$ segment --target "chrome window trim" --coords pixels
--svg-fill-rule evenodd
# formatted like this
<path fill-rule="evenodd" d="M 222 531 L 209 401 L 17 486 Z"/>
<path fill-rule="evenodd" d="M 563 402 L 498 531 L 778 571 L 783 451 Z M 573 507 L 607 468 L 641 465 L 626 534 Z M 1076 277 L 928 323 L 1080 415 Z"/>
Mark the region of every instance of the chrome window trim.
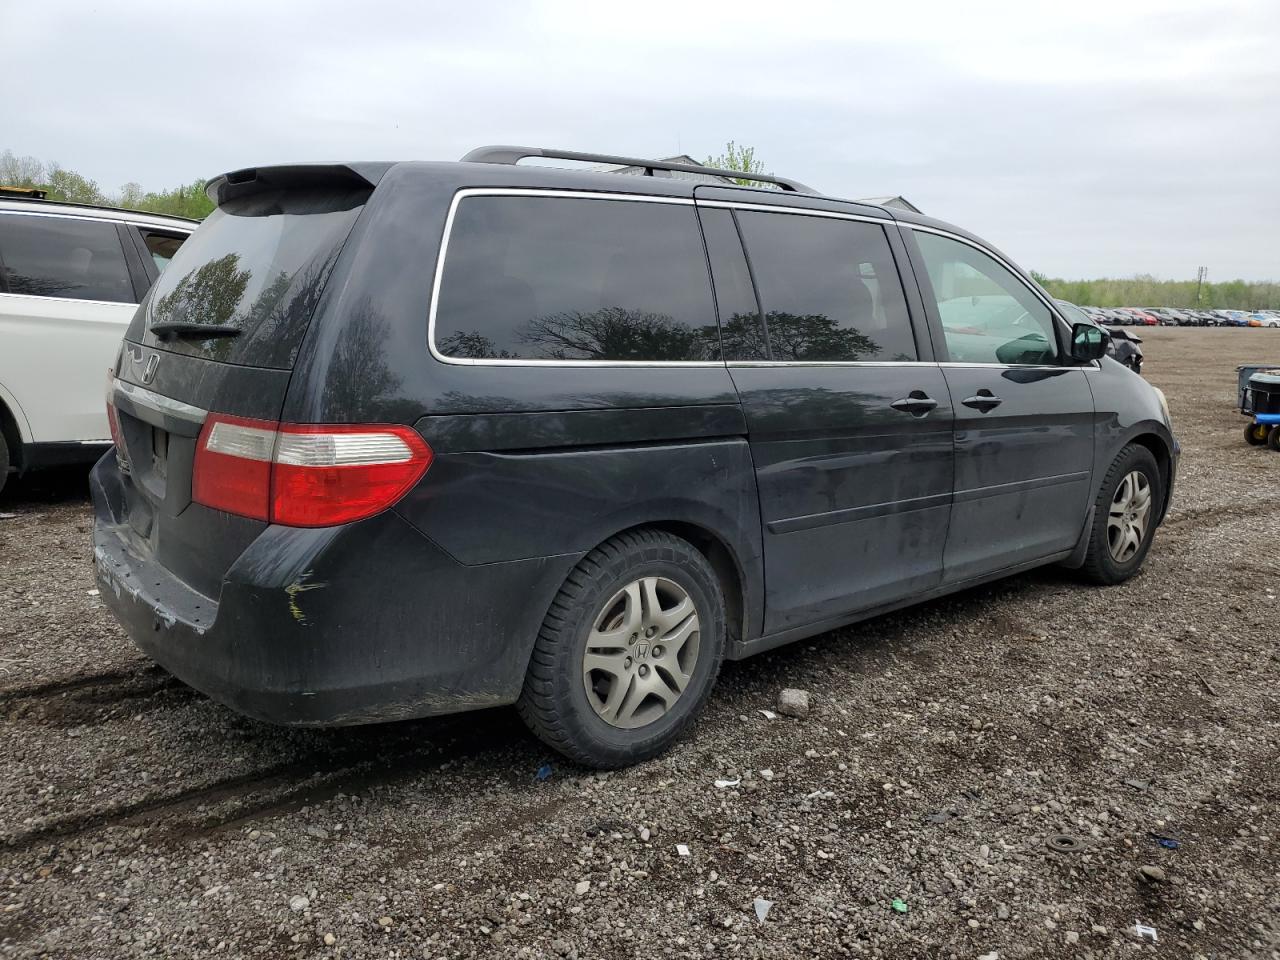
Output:
<path fill-rule="evenodd" d="M 44 301 L 51 301 L 73 303 L 80 303 L 99 304 L 111 306 L 136 308 L 139 301 L 105 301 L 85 298 L 63 297 L 58 297 L 35 294 L 28 294 L 5 292 L 0 292 L 0 297 L 11 297 Z"/>
<path fill-rule="evenodd" d="M 776 213 L 783 213 L 871 223 L 885 227 L 893 225 L 896 221 L 891 219 L 810 208 L 734 201 L 706 200 L 699 200 L 695 203 L 700 207 L 731 209 Z"/>
<path fill-rule="evenodd" d="M 606 200 L 630 202 L 651 202 L 693 207 L 696 202 L 691 198 L 621 193 L 602 191 L 524 188 L 484 188 L 462 188 L 454 194 L 447 214 L 435 268 L 428 317 L 428 347 L 433 358 L 447 364 L 466 367 L 483 366 L 580 367 L 613 368 L 622 367 L 725 368 L 725 361 L 561 360 L 556 359 L 490 358 L 459 358 L 446 356 L 437 349 L 435 338 L 439 297 L 445 263 L 457 209 L 465 198 L 476 196 L 502 196 Z M 708 274 L 708 292 L 712 291 L 711 280 Z"/>
<path fill-rule="evenodd" d="M 729 368 L 782 367 L 792 368 L 801 367 L 935 367 L 941 365 L 934 361 L 833 361 L 776 360 L 772 361 L 728 361 Z"/>
<path fill-rule="evenodd" d="M 44 211 L 14 210 L 0 207 L 0 216 L 6 215 L 76 220 L 114 224 L 119 223 L 144 228 L 167 230 L 184 233 L 189 237 L 194 231 L 195 227 L 159 222 L 146 222 L 127 217 L 99 216 Z"/>
<path fill-rule="evenodd" d="M 195 424 L 203 424 L 210 413 L 207 410 L 157 393 L 137 385 L 115 378 L 114 383 L 115 392 L 126 397 L 135 404 L 163 414 L 168 414 Z"/>

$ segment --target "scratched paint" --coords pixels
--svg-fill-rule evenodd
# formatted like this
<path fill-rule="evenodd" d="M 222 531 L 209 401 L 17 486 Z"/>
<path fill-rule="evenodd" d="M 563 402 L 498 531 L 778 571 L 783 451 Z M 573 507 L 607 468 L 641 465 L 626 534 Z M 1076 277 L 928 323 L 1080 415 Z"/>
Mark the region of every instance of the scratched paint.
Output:
<path fill-rule="evenodd" d="M 308 570 L 298 577 L 295 581 L 284 588 L 289 598 L 289 612 L 298 623 L 307 623 L 306 616 L 298 601 L 300 594 L 327 586 L 325 582 L 311 583 L 304 583 L 312 572 Z"/>

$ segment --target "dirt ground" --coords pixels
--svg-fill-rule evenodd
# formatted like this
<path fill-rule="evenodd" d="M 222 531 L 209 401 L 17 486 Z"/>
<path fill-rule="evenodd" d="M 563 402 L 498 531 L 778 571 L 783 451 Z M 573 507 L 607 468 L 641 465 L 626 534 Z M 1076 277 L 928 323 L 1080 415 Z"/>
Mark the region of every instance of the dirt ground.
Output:
<path fill-rule="evenodd" d="M 245 720 L 171 679 L 136 652 L 93 593 L 85 486 L 77 474 L 29 479 L 1 497 L 0 571 L 0 957 L 829 957 L 1280 957 L 1280 651 L 1279 454 L 1246 446 L 1234 400 L 1236 363 L 1280 361 L 1280 330 L 1144 330 L 1148 378 L 1167 391 L 1184 453 L 1173 506 L 1141 575 L 1120 588 L 1094 589 L 1050 568 L 817 638 L 726 668 L 703 720 L 667 757 L 604 776 L 566 766 L 527 735 L 512 711 L 357 729 L 293 732 Z M 782 686 L 809 690 L 814 708 L 807 720 L 766 719 Z M 1078 850 L 1050 850 L 1049 839 L 1064 833 Z M 773 902 L 761 923 L 756 899 Z"/>

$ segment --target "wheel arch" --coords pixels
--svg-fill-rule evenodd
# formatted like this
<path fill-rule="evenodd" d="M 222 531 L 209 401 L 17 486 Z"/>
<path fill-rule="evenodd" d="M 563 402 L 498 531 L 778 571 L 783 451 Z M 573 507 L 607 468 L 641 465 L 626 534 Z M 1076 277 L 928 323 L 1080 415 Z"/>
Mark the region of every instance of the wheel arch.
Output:
<path fill-rule="evenodd" d="M 2 386 L 0 386 L 0 432 L 9 450 L 10 465 L 20 473 L 25 469 L 25 437 L 23 429 L 25 418 L 19 419 L 22 415 L 21 409 Z"/>
<path fill-rule="evenodd" d="M 602 543 L 626 533 L 647 529 L 658 530 L 674 535 L 689 542 L 705 557 L 717 576 L 725 603 L 727 641 L 727 656 L 732 658 L 734 650 L 759 631 L 760 611 L 754 609 L 756 592 L 752 590 L 750 575 L 738 552 L 726 536 L 708 525 L 686 519 L 653 519 L 618 529 L 600 541 Z"/>
<path fill-rule="evenodd" d="M 1169 442 L 1160 434 L 1153 432 L 1140 432 L 1128 439 L 1127 444 L 1134 444 L 1144 447 L 1150 451 L 1155 459 L 1160 472 L 1162 496 L 1159 515 L 1156 521 L 1157 525 L 1162 523 L 1168 508 L 1171 496 L 1173 453 Z"/>

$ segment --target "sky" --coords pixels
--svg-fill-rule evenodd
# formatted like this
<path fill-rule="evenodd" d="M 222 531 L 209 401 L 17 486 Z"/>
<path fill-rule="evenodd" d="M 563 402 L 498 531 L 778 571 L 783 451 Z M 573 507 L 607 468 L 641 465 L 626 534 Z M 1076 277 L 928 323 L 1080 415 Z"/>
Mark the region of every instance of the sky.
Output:
<path fill-rule="evenodd" d="M 0 149 L 59 163 L 114 191 L 130 180 L 156 190 L 231 169 L 268 163 L 346 159 L 456 159 L 478 144 L 509 143 L 648 157 L 718 155 L 728 140 L 751 146 L 769 170 L 846 199 L 901 194 L 927 213 L 977 232 L 1029 269 L 1069 279 L 1145 274 L 1187 280 L 1204 264 L 1211 280 L 1280 278 L 1280 0 L 1209 3 L 1178 0 L 803 2 L 770 3 L 460 2 L 123 0 L 115 3 L 0 0 L 5 39 L 0 71 Z"/>

